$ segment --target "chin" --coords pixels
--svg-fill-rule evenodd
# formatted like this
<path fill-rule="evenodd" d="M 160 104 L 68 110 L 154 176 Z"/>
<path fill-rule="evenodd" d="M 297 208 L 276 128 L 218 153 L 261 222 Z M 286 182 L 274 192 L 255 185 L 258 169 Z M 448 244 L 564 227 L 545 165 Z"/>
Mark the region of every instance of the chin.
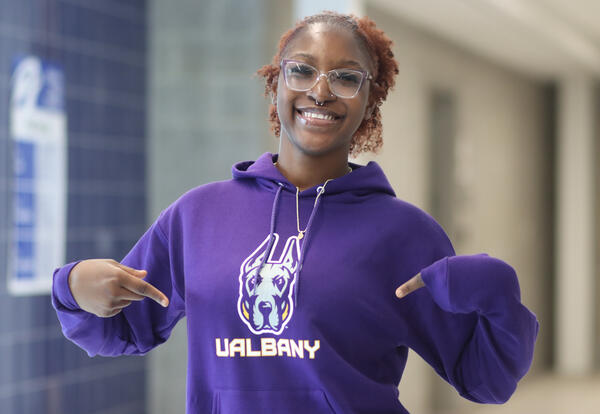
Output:
<path fill-rule="evenodd" d="M 353 137 L 345 138 L 343 133 L 338 130 L 332 131 L 327 131 L 315 130 L 311 128 L 307 128 L 297 125 L 291 127 L 285 128 L 283 122 L 280 136 L 280 140 L 285 141 L 292 151 L 301 153 L 313 157 L 324 156 L 334 152 L 344 151 L 348 152 L 352 138 Z"/>
<path fill-rule="evenodd" d="M 349 147 L 349 141 L 347 144 L 345 141 L 339 142 L 333 142 L 327 138 L 323 139 L 324 138 L 319 139 L 314 137 L 306 138 L 294 139 L 291 140 L 294 147 L 303 153 L 310 156 L 323 156 Z"/>

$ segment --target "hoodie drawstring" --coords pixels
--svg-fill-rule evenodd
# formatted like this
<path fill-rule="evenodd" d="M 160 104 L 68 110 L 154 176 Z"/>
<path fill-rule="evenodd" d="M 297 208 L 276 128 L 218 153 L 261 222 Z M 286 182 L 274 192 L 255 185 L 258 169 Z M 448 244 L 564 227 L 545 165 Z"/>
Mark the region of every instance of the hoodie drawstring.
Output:
<path fill-rule="evenodd" d="M 283 183 L 278 182 L 279 187 L 276 193 L 273 203 L 271 218 L 270 228 L 269 241 L 263 257 L 257 271 L 256 276 L 257 280 L 254 286 L 253 293 L 255 293 L 256 288 L 258 285 L 258 279 L 260 276 L 260 272 L 265 264 L 267 259 L 270 255 L 271 251 L 274 241 L 274 234 L 276 218 L 277 213 L 277 209 L 279 202 L 281 192 L 284 186 Z"/>

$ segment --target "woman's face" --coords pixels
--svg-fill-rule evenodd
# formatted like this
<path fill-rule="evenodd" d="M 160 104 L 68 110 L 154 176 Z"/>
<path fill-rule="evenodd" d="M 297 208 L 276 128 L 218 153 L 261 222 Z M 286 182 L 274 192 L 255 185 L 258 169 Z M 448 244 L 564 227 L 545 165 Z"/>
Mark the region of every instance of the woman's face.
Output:
<path fill-rule="evenodd" d="M 277 110 L 281 125 L 281 145 L 292 144 L 293 150 L 298 150 L 307 155 L 324 155 L 336 151 L 344 152 L 347 156 L 352 137 L 365 117 L 371 81 L 365 80 L 357 95 L 352 98 L 339 98 L 331 92 L 325 77 L 321 77 L 316 85 L 311 90 L 302 92 L 291 90 L 286 85 L 282 71 L 279 76 L 277 90 Z M 320 23 L 310 25 L 294 37 L 281 57 L 307 63 L 322 73 L 341 68 L 364 70 L 372 73 L 373 69 L 371 61 L 363 46 L 350 31 Z M 309 116 L 310 111 L 325 115 L 327 119 L 321 119 Z"/>

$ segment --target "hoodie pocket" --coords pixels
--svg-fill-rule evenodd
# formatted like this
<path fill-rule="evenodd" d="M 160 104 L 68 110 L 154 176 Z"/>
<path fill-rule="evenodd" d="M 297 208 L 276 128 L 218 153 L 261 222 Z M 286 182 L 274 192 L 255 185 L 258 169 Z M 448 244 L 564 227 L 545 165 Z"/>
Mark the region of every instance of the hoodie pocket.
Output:
<path fill-rule="evenodd" d="M 304 414 L 308 413 L 315 414 L 336 414 L 328 401 L 324 392 L 320 390 L 268 391 L 264 390 L 249 391 L 247 390 L 217 390 L 214 396 L 212 414 L 237 414 L 241 413 L 256 414 L 268 413 L 269 414 L 291 414 L 300 413 Z"/>

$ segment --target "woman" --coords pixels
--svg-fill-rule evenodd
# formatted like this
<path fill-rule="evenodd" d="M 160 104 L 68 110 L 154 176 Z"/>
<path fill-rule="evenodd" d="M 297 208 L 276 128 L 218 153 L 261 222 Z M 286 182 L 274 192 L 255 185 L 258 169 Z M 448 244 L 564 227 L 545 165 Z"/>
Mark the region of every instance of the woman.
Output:
<path fill-rule="evenodd" d="M 273 103 L 270 113 L 273 129 L 280 138 L 279 154 L 264 154 L 256 161 L 235 164 L 232 180 L 207 184 L 193 189 L 165 209 L 121 263 L 102 259 L 74 262 L 55 271 L 52 299 L 66 335 L 91 355 L 143 354 L 166 340 L 177 321 L 187 315 L 189 345 L 187 395 L 187 413 L 407 413 L 398 400 L 397 388 L 406 362 L 408 348 L 412 348 L 464 397 L 477 402 L 498 403 L 506 401 L 530 366 L 538 327 L 535 316 L 521 304 L 517 275 L 507 263 L 487 255 L 457 256 L 442 228 L 425 212 L 396 198 L 383 172 L 374 161 L 365 166 L 348 163 L 348 155 L 381 147 L 380 103 L 384 100 L 398 70 L 390 48 L 392 42 L 368 19 L 326 13 L 306 18 L 283 36 L 273 63 L 260 69 Z"/>

